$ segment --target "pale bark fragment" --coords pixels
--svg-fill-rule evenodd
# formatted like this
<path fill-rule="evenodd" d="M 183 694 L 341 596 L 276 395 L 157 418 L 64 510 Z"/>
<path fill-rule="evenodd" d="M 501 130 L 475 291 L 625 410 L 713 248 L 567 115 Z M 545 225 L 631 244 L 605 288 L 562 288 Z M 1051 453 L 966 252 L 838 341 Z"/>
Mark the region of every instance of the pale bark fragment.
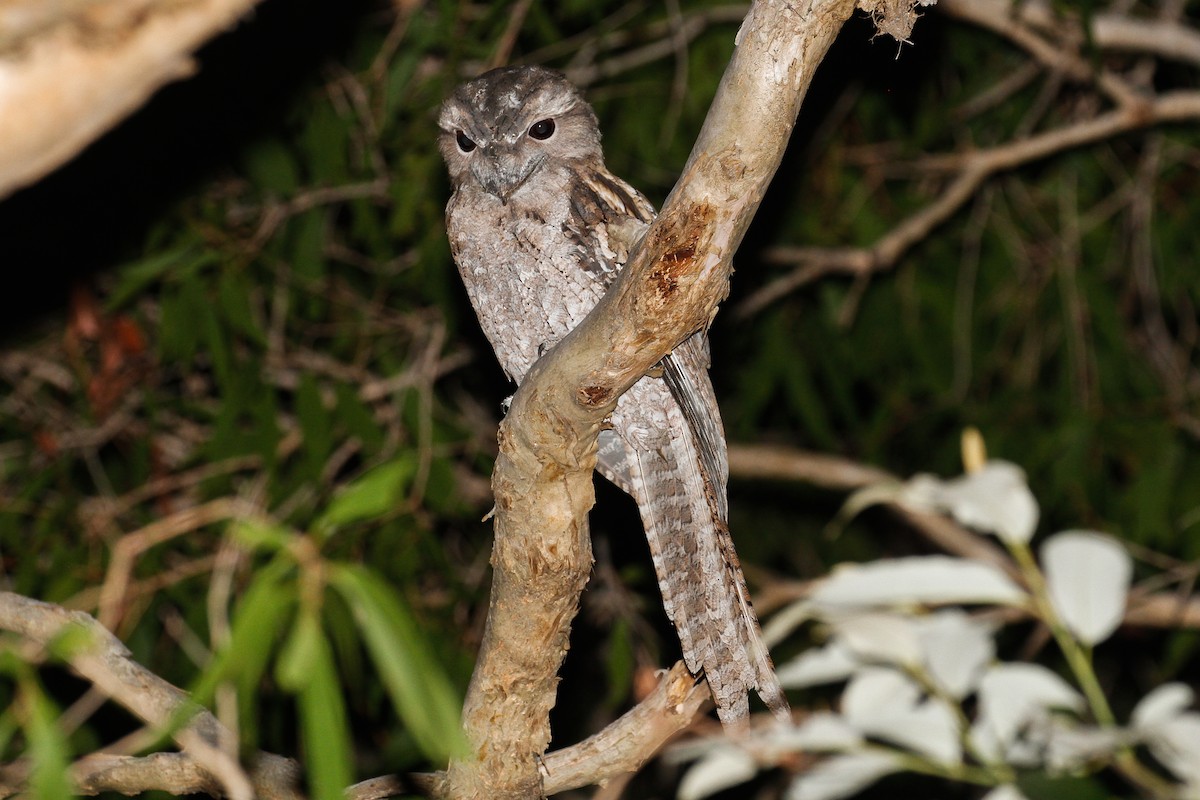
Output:
<path fill-rule="evenodd" d="M 0 4 L 0 199 L 52 172 L 146 102 L 164 84 L 190 75 L 195 67 L 190 54 L 211 37 L 230 27 L 259 0 L 64 0 L 3 0 Z"/>

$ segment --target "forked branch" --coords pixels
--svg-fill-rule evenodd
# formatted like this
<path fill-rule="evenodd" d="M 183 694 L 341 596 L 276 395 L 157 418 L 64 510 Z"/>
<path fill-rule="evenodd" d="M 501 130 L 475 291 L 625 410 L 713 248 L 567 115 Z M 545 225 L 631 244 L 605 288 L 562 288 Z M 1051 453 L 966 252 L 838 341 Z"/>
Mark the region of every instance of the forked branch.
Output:
<path fill-rule="evenodd" d="M 857 4 L 852 0 L 819 0 L 806 4 L 761 0 L 752 4 L 737 37 L 738 44 L 682 176 L 621 276 L 585 321 L 534 366 L 521 384 L 499 433 L 500 450 L 492 481 L 497 506 L 493 585 L 487 627 L 464 709 L 464 726 L 474 749 L 473 758 L 453 763 L 441 785 L 442 795 L 456 799 L 542 797 L 548 782 L 539 761 L 550 739 L 549 718 L 571 623 L 592 562 L 586 516 L 594 500 L 592 481 L 598 433 L 619 396 L 683 340 L 707 325 L 727 292 L 732 258 L 780 162 L 806 90 L 835 36 L 858 5 L 878 19 L 891 12 L 912 13 L 908 2 Z"/>

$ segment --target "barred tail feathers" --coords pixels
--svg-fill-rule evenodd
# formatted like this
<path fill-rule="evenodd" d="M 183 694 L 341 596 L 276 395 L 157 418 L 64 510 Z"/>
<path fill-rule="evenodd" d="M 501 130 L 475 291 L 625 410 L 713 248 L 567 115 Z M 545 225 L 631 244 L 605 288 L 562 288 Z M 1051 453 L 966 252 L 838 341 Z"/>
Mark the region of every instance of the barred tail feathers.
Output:
<path fill-rule="evenodd" d="M 602 454 L 600 469 L 633 495 L 640 510 L 667 614 L 678 631 L 685 662 L 692 672 L 707 677 L 723 724 L 732 727 L 743 727 L 749 712 L 747 693 L 754 688 L 777 716 L 786 717 L 789 710 L 762 638 L 727 525 L 717 512 L 711 493 L 724 493 L 723 474 L 720 487 L 708 482 L 686 419 L 662 382 L 647 378 L 637 384 L 622 400 L 613 418 L 613 432 L 625 444 L 620 465 Z"/>

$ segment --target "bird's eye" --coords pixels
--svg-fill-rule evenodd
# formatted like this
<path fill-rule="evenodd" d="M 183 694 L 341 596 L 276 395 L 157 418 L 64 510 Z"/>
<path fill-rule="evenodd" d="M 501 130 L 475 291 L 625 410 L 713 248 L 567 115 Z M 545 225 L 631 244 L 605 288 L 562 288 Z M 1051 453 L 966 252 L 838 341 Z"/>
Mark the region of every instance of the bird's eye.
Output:
<path fill-rule="evenodd" d="M 466 135 L 462 130 L 458 130 L 455 135 L 458 146 L 462 152 L 467 153 L 476 149 L 476 143 Z"/>
<path fill-rule="evenodd" d="M 533 124 L 529 130 L 529 135 L 538 140 L 547 140 L 555 133 L 555 124 L 553 119 L 544 119 Z"/>

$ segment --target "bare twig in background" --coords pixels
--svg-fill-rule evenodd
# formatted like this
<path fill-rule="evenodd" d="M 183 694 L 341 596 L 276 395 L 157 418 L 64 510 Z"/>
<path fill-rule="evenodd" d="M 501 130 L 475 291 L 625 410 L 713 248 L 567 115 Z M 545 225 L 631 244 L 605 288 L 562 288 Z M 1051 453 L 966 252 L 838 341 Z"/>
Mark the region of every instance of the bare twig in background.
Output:
<path fill-rule="evenodd" d="M 111 630 L 116 627 L 121 618 L 123 598 L 131 577 L 135 559 L 144 551 L 175 537 L 214 523 L 241 516 L 252 516 L 257 510 L 252 505 L 238 499 L 222 498 L 202 505 L 186 509 L 155 522 L 139 531 L 125 535 L 117 541 L 105 580 L 100 591 L 99 616 L 100 623 Z"/>
<path fill-rule="evenodd" d="M 1088 15 L 1090 44 L 1101 50 L 1152 55 L 1161 58 L 1200 66 L 1200 33 L 1175 20 L 1139 18 L 1117 10 L 1097 11 Z M 1061 32 L 1065 21 L 1077 25 L 1077 21 L 1063 19 L 1060 11 L 1044 0 L 1029 0 L 1016 4 L 1003 0 L 938 0 L 937 10 L 956 16 L 988 22 L 987 26 L 993 28 L 1008 24 L 1003 20 L 1011 20 L 1011 24 L 1024 25 L 1056 38 Z M 1080 44 L 1084 38 L 1077 33 L 1073 41 Z"/>
<path fill-rule="evenodd" d="M 163 731 L 170 731 L 173 724 L 186 720 L 186 725 L 173 733 L 173 737 L 183 750 L 208 777 L 204 791 L 210 794 L 223 794 L 237 800 L 249 800 L 253 797 L 298 797 L 291 788 L 299 771 L 293 766 L 282 769 L 274 758 L 266 757 L 262 771 L 249 776 L 237 762 L 219 749 L 217 743 L 221 740 L 220 723 L 207 711 L 191 704 L 187 694 L 133 661 L 126 647 L 91 616 L 6 592 L 0 592 L 0 629 L 8 630 L 40 645 L 47 645 L 73 626 L 83 628 L 91 638 L 90 644 L 69 655 L 68 666 L 97 689 L 148 724 Z M 128 776 L 134 791 L 141 791 L 147 779 L 144 769 L 111 772 L 113 780 Z M 76 776 L 91 781 L 99 780 L 95 773 L 84 769 Z M 120 784 L 105 783 L 105 788 L 122 790 Z M 111 763 L 97 765 L 103 773 Z"/>
<path fill-rule="evenodd" d="M 880 483 L 899 483 L 901 479 L 883 470 L 839 457 L 776 445 L 766 446 L 731 444 L 729 448 L 730 477 L 801 482 L 836 491 L 852 491 Z M 1019 580 L 1020 572 L 1007 552 L 986 537 L 968 530 L 946 516 L 915 511 L 896 504 L 888 504 L 888 508 L 915 531 L 942 550 L 957 556 L 994 564 Z M 1200 597 L 1192 596 L 1191 592 L 1150 592 L 1136 586 L 1129 594 L 1125 620 L 1125 625 L 1168 628 L 1200 628 Z M 777 582 L 765 590 L 771 599 L 760 606 L 773 607 L 808 595 L 814 582 Z"/>
<path fill-rule="evenodd" d="M 1200 92 L 1180 90 L 1108 112 L 1094 118 L 985 150 L 975 150 L 927 159 L 922 162 L 928 170 L 952 170 L 957 173 L 936 200 L 898 225 L 871 246 L 831 248 L 815 247 L 780 247 L 767 251 L 764 258 L 777 263 L 798 263 L 802 266 L 756 290 L 737 305 L 738 317 L 751 315 L 804 285 L 831 274 L 864 275 L 893 268 L 902 255 L 961 209 L 991 176 L 1066 150 L 1158 124 L 1200 119 Z"/>
<path fill-rule="evenodd" d="M 53 4 L 38 0 L 8 2 L 0 11 L 0 199 L 51 172 L 144 103 L 160 86 L 191 74 L 194 68 L 189 54 L 209 38 L 235 24 L 258 0 L 200 0 L 183 4 L 150 0 L 107 0 L 85 4 Z"/>
<path fill-rule="evenodd" d="M 1200 33 L 1172 20 L 1145 21 L 1111 13 L 1093 16 L 1090 40 L 1078 20 L 1058 17 L 1045 2 L 1024 2 L 1014 7 L 1008 0 L 945 0 L 936 5 L 938 11 L 956 19 L 993 31 L 1023 49 L 1054 76 L 1064 76 L 1075 82 L 1092 85 L 1115 105 L 1112 109 L 1054 129 L 1028 134 L 986 149 L 967 149 L 954 153 L 920 159 L 914 166 L 919 176 L 950 172 L 951 178 L 932 202 L 894 227 L 872 245 L 859 247 L 779 247 L 766 251 L 763 258 L 776 263 L 797 265 L 793 271 L 764 285 L 740 302 L 735 312 L 740 316 L 749 316 L 799 288 L 827 275 L 843 274 L 861 277 L 893 268 L 905 253 L 958 212 L 992 176 L 1073 148 L 1096 143 L 1133 131 L 1173 122 L 1200 119 L 1200 92 L 1178 91 L 1155 96 L 1144 92 L 1134 78 L 1098 66 L 1080 51 L 1086 42 L 1100 50 L 1130 51 L 1200 64 Z M 1007 96 L 1034 76 L 1031 65 L 995 87 L 997 97 Z M 984 108 L 997 101 L 989 95 L 975 104 Z M 1149 29 L 1162 36 L 1160 40 L 1146 34 Z M 1057 79 L 1050 86 L 1057 92 Z"/>

